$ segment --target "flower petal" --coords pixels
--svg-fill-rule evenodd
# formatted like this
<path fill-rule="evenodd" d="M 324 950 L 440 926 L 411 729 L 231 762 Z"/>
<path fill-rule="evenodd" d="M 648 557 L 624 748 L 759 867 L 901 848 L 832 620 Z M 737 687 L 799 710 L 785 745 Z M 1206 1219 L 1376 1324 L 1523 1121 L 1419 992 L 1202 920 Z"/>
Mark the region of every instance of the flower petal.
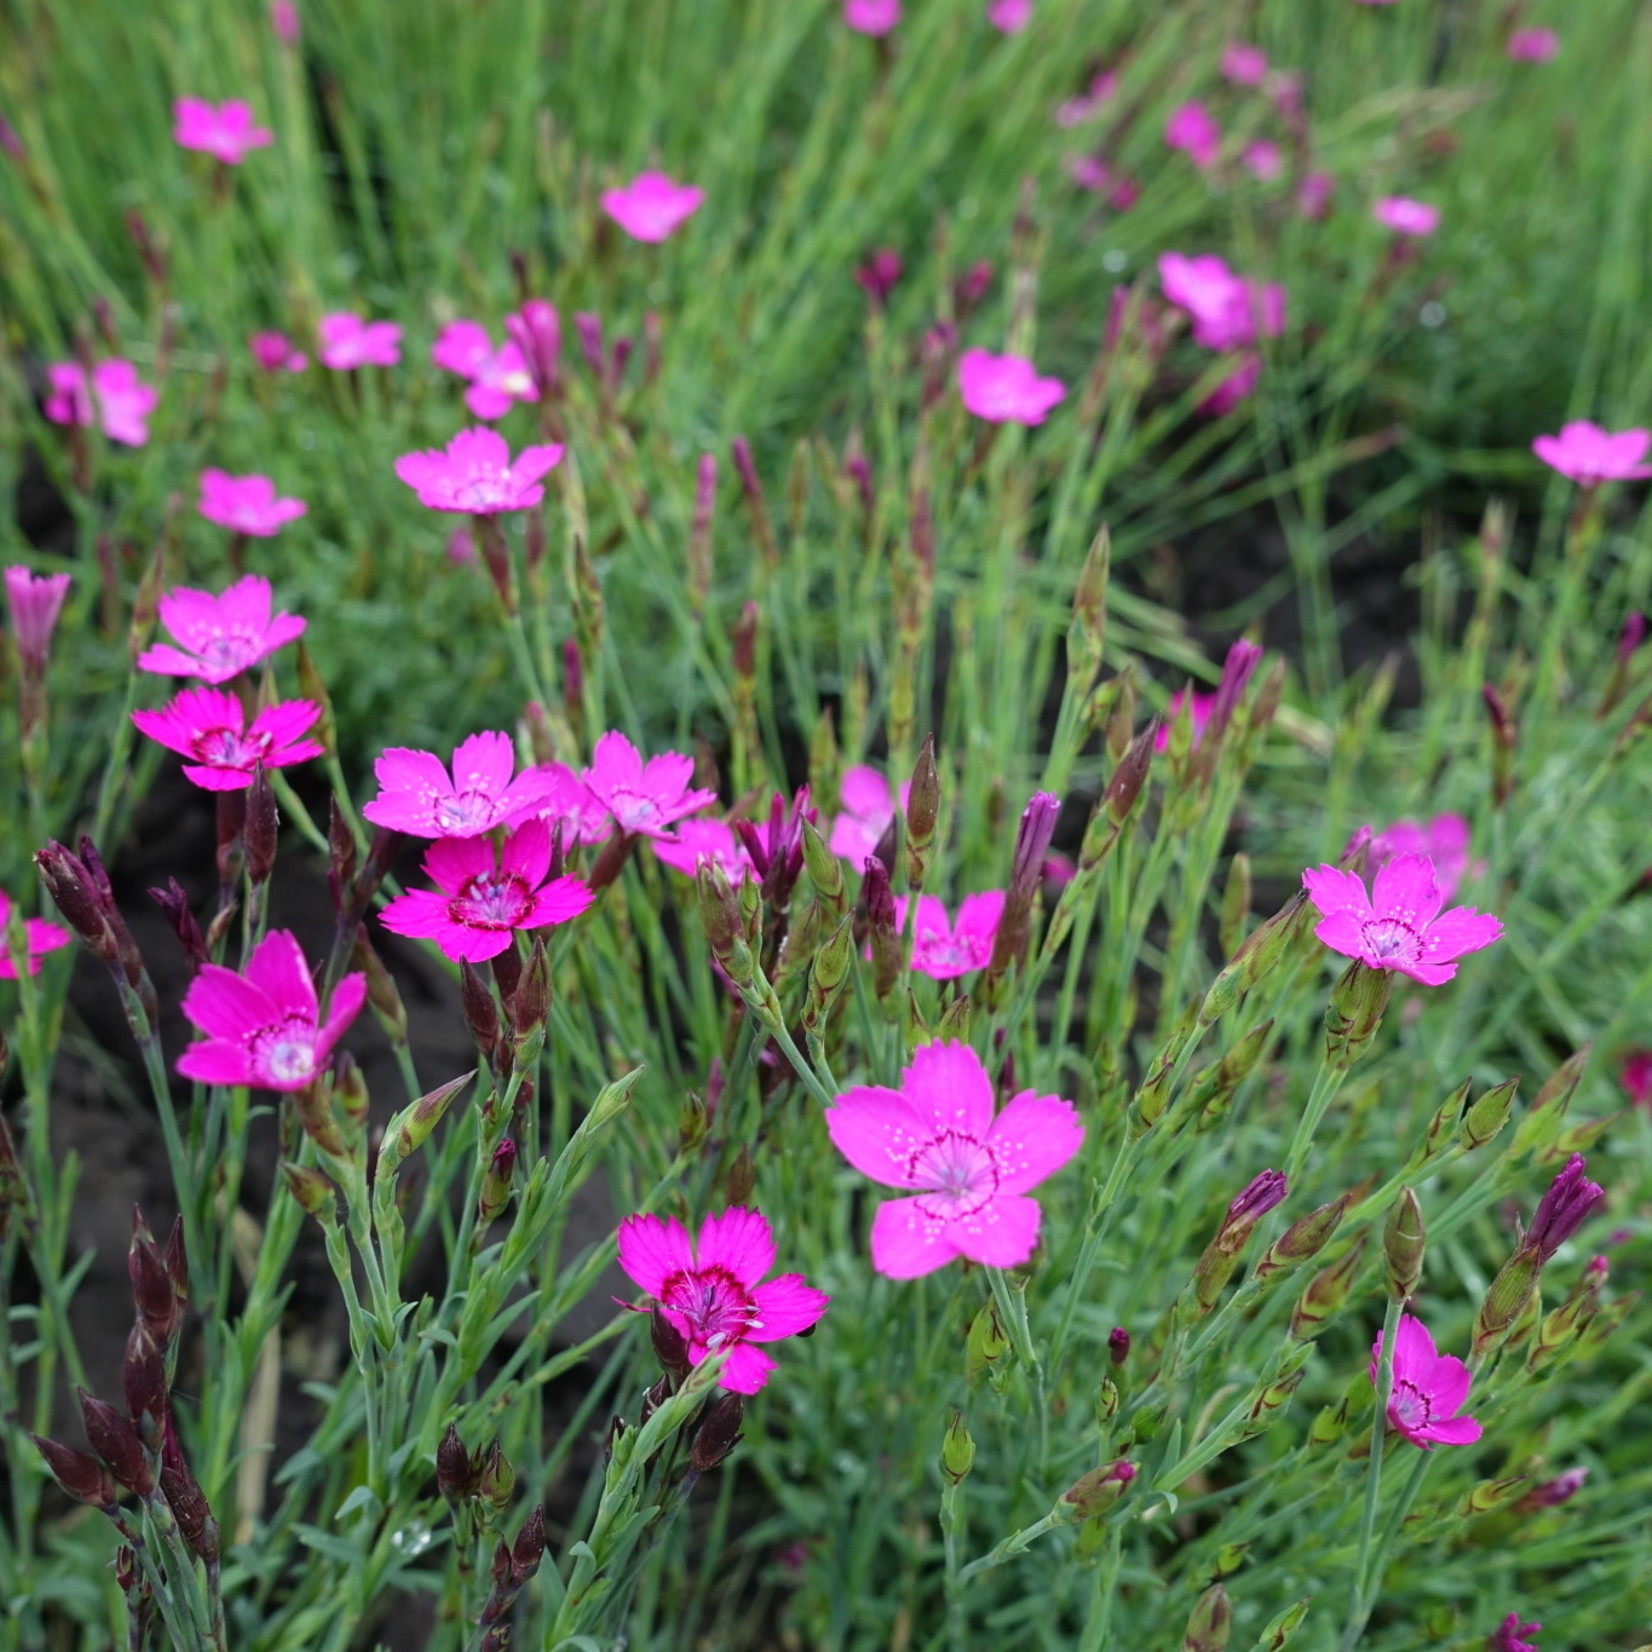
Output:
<path fill-rule="evenodd" d="M 821 1319 L 831 1301 L 828 1294 L 807 1285 L 801 1274 L 787 1274 L 758 1285 L 752 1294 L 761 1325 L 749 1329 L 744 1340 L 752 1342 L 769 1342 L 807 1330 Z"/>
<path fill-rule="evenodd" d="M 701 1225 L 695 1250 L 698 1268 L 703 1269 L 723 1267 L 749 1289 L 771 1271 L 775 1265 L 776 1251 L 768 1222 L 757 1210 L 735 1205 L 719 1215 L 708 1215 Z"/>
<path fill-rule="evenodd" d="M 1016 1266 L 1028 1260 L 1037 1246 L 1042 1212 L 1037 1201 L 1025 1195 L 1000 1193 L 971 1216 L 948 1223 L 947 1235 L 965 1257 L 980 1264 L 1002 1268 Z"/>
<path fill-rule="evenodd" d="M 1374 914 L 1363 882 L 1355 873 L 1343 871 L 1329 864 L 1323 864 L 1318 867 L 1306 869 L 1302 875 L 1302 883 L 1315 907 L 1325 917 L 1344 910 L 1356 918 L 1368 919 Z"/>
<path fill-rule="evenodd" d="M 756 1394 L 765 1386 L 769 1375 L 775 1368 L 776 1362 L 760 1349 L 743 1341 L 735 1345 L 730 1351 L 719 1378 L 719 1386 L 730 1392 L 746 1395 Z"/>
<path fill-rule="evenodd" d="M 197 1027 L 216 1038 L 239 1042 L 254 1031 L 280 1018 L 268 995 L 259 986 L 224 967 L 210 963 L 203 965 L 186 993 L 182 1003 L 183 1014 Z"/>
<path fill-rule="evenodd" d="M 1314 929 L 1315 937 L 1333 951 L 1351 958 L 1364 958 L 1366 951 L 1362 921 L 1349 911 L 1337 911 L 1321 919 Z"/>
<path fill-rule="evenodd" d="M 227 1085 L 249 1085 L 253 1078 L 249 1053 L 240 1044 L 215 1038 L 209 1038 L 192 1044 L 179 1056 L 176 1066 L 181 1075 L 201 1083 Z"/>
<path fill-rule="evenodd" d="M 1430 1423 L 1413 1436 L 1422 1445 L 1430 1441 L 1451 1445 L 1463 1445 L 1475 1443 L 1482 1437 L 1483 1429 L 1479 1421 L 1473 1417 L 1463 1416 Z"/>
<path fill-rule="evenodd" d="M 1395 855 L 1379 868 L 1372 883 L 1371 906 L 1378 916 L 1395 918 L 1419 930 L 1429 924 L 1440 910 L 1442 897 L 1432 860 L 1426 855 L 1415 851 Z"/>
<path fill-rule="evenodd" d="M 1063 1099 L 1026 1090 L 1016 1095 L 997 1117 L 986 1139 L 998 1163 L 1001 1192 L 1019 1194 L 1030 1190 L 1067 1163 L 1078 1151 L 1084 1139 L 1084 1127 L 1073 1104 Z"/>
<path fill-rule="evenodd" d="M 445 933 L 452 923 L 448 911 L 448 899 L 435 891 L 412 890 L 391 899 L 379 914 L 379 922 L 392 933 L 413 938 L 434 938 Z"/>
<path fill-rule="evenodd" d="M 454 789 L 459 792 L 478 790 L 495 799 L 510 785 L 515 766 L 515 748 L 509 735 L 499 731 L 483 731 L 465 738 L 454 751 L 452 765 Z"/>
<path fill-rule="evenodd" d="M 366 978 L 364 973 L 356 972 L 342 978 L 334 989 L 330 999 L 328 1015 L 317 1036 L 315 1047 L 315 1060 L 318 1067 L 325 1064 L 338 1040 L 360 1012 L 366 999 Z"/>
<path fill-rule="evenodd" d="M 1470 907 L 1456 907 L 1442 914 L 1429 925 L 1423 938 L 1424 944 L 1421 962 L 1425 964 L 1443 964 L 1490 945 L 1500 938 L 1503 931 L 1501 921 L 1493 915 L 1481 913 Z"/>
<path fill-rule="evenodd" d="M 970 1046 L 956 1041 L 936 1042 L 918 1047 L 903 1074 L 903 1092 L 917 1114 L 940 1130 L 953 1129 L 981 1138 L 991 1127 L 994 1111 L 993 1087 L 979 1056 Z"/>
<path fill-rule="evenodd" d="M 833 1143 L 855 1169 L 884 1186 L 913 1187 L 912 1163 L 915 1155 L 932 1140 L 934 1132 L 900 1092 L 881 1086 L 859 1086 L 842 1093 L 825 1113 L 827 1127 Z"/>
<path fill-rule="evenodd" d="M 423 870 L 447 895 L 455 895 L 468 880 L 493 874 L 496 868 L 495 852 L 490 838 L 486 836 L 442 837 L 433 842 L 424 857 Z"/>
<path fill-rule="evenodd" d="M 925 1199 L 918 1197 L 883 1202 L 874 1217 L 870 1242 L 874 1270 L 892 1279 L 911 1279 L 936 1271 L 961 1254 L 946 1223 L 923 1210 Z"/>
<path fill-rule="evenodd" d="M 676 1220 L 641 1214 L 625 1217 L 618 1230 L 618 1262 L 623 1271 L 647 1294 L 658 1299 L 669 1277 L 693 1268 L 694 1257 L 686 1229 Z"/>
<path fill-rule="evenodd" d="M 282 1016 L 302 1016 L 314 1024 L 318 1013 L 318 1003 L 312 977 L 302 949 L 294 936 L 289 931 L 275 930 L 269 932 L 251 955 L 246 970 L 247 980 L 264 992 Z"/>

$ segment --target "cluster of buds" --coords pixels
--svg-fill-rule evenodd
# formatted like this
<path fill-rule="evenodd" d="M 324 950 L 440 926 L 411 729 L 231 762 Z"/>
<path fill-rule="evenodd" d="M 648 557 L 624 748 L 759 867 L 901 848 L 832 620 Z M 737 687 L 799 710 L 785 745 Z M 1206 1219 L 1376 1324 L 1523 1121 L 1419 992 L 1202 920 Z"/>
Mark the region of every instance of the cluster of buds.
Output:
<path fill-rule="evenodd" d="M 437 1486 L 440 1494 L 463 1520 L 466 1516 L 478 1520 L 484 1529 L 493 1529 L 511 1503 L 517 1477 L 497 1437 L 473 1452 L 466 1449 L 455 1425 L 450 1423 L 436 1449 Z"/>
<path fill-rule="evenodd" d="M 502 1539 L 497 1543 L 492 1557 L 490 1589 L 478 1620 L 479 1640 L 475 1643 L 479 1652 L 507 1652 L 512 1643 L 512 1626 L 508 1620 L 511 1608 L 519 1592 L 538 1572 L 546 1546 L 543 1505 L 534 1505 L 513 1542 L 508 1546 Z"/>
<path fill-rule="evenodd" d="M 1476 1317 L 1472 1341 L 1473 1353 L 1482 1357 L 1502 1342 L 1535 1300 L 1541 1270 L 1561 1246 L 1574 1235 L 1605 1197 L 1604 1189 L 1585 1178 L 1586 1163 L 1582 1155 L 1574 1154 L 1543 1196 L 1529 1230 L 1518 1238 L 1515 1250 L 1494 1279 Z"/>
<path fill-rule="evenodd" d="M 66 923 L 110 970 L 129 1024 L 140 1043 L 149 1044 L 157 1035 L 158 1006 L 155 992 L 133 937 L 115 902 L 109 880 L 92 839 L 82 836 L 78 855 L 52 840 L 34 856 L 41 879 Z"/>

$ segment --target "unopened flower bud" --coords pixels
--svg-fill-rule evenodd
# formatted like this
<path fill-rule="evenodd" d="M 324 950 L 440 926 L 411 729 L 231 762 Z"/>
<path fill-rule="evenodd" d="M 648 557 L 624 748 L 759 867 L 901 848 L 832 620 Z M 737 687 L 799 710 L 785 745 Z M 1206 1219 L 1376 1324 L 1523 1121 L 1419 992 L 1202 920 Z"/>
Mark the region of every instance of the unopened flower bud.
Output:
<path fill-rule="evenodd" d="M 1559 1135 L 1566 1115 L 1592 1051 L 1592 1044 L 1586 1043 L 1562 1064 L 1539 1090 L 1526 1116 L 1519 1125 L 1509 1152 L 1513 1157 L 1544 1147 Z"/>
<path fill-rule="evenodd" d="M 690 1465 L 696 1473 L 708 1472 L 726 1460 L 742 1437 L 740 1427 L 743 1417 L 743 1397 L 737 1393 L 721 1393 L 707 1406 L 690 1448 Z"/>
<path fill-rule="evenodd" d="M 386 1128 L 385 1147 L 381 1149 L 381 1169 L 384 1168 L 390 1144 L 394 1142 L 394 1156 L 390 1168 L 403 1161 L 423 1145 L 454 1099 L 466 1089 L 476 1075 L 473 1069 L 425 1094 L 395 1116 Z"/>
<path fill-rule="evenodd" d="M 191 975 L 211 959 L 203 936 L 189 903 L 188 897 L 176 879 L 172 878 L 165 889 L 150 888 L 147 892 L 165 914 L 185 953 Z"/>
<path fill-rule="evenodd" d="M 702 923 L 715 957 L 737 987 L 750 987 L 755 981 L 755 964 L 745 937 L 744 922 L 739 903 L 723 868 L 712 857 L 701 857 L 696 879 Z"/>
<path fill-rule="evenodd" d="M 1123 1325 L 1114 1326 L 1108 1337 L 1108 1348 L 1110 1361 L 1115 1368 L 1122 1367 L 1127 1359 L 1130 1351 L 1131 1339 L 1129 1331 Z"/>
<path fill-rule="evenodd" d="M 1219 940 L 1224 953 L 1231 956 L 1242 943 L 1245 926 L 1250 916 L 1252 893 L 1251 863 L 1249 855 L 1242 851 L 1235 854 L 1224 886 L 1220 911 Z"/>
<path fill-rule="evenodd" d="M 970 1473 L 975 1457 L 975 1446 L 962 1413 L 954 1410 L 944 1435 L 940 1457 L 941 1472 L 949 1485 L 957 1486 Z"/>
<path fill-rule="evenodd" d="M 548 957 L 543 940 L 536 937 L 533 941 L 528 964 L 511 996 L 510 1014 L 513 1036 L 517 1045 L 516 1065 L 520 1070 L 531 1066 L 543 1041 L 551 1000 L 551 990 Z"/>
<path fill-rule="evenodd" d="M 1319 1335 L 1325 1326 L 1345 1305 L 1360 1263 L 1366 1239 L 1363 1233 L 1345 1255 L 1315 1275 L 1293 1309 L 1290 1332 L 1296 1340 L 1311 1340 Z"/>
<path fill-rule="evenodd" d="M 497 1066 L 501 1039 L 501 1031 L 497 1005 L 490 987 L 468 961 L 461 961 L 461 1005 L 464 1018 L 484 1062 L 491 1067 Z"/>
<path fill-rule="evenodd" d="M 650 1341 L 655 1356 L 665 1374 L 675 1382 L 680 1382 L 686 1377 L 691 1367 L 687 1340 L 657 1304 L 650 1309 Z"/>
<path fill-rule="evenodd" d="M 1219 1581 L 1207 1589 L 1196 1603 L 1189 1619 L 1183 1641 L 1184 1652 L 1225 1652 L 1231 1630 L 1232 1610 L 1226 1591 Z"/>
<path fill-rule="evenodd" d="M 1522 1497 L 1516 1507 L 1518 1512 L 1529 1513 L 1562 1505 L 1571 1499 L 1581 1490 L 1589 1475 L 1589 1467 L 1580 1465 L 1570 1469 L 1556 1477 L 1538 1484 Z"/>
<path fill-rule="evenodd" d="M 1389 1296 L 1396 1302 L 1406 1302 L 1415 1292 L 1422 1276 L 1426 1236 L 1420 1204 L 1411 1188 L 1403 1188 L 1390 1209 L 1383 1231 L 1384 1277 Z"/>
<path fill-rule="evenodd" d="M 255 771 L 253 782 L 247 794 L 247 810 L 245 827 L 246 869 L 249 882 L 255 889 L 268 882 L 275 863 L 278 842 L 279 816 L 270 780 L 261 764 Z"/>
<path fill-rule="evenodd" d="M 901 942 L 897 931 L 895 907 L 888 871 L 883 861 L 874 856 L 866 860 L 862 894 L 869 930 L 869 941 L 872 955 L 874 991 L 880 1001 L 887 999 L 901 973 Z"/>
<path fill-rule="evenodd" d="M 181 1308 L 162 1254 L 145 1222 L 140 1207 L 133 1206 L 133 1235 L 128 1254 L 128 1271 L 136 1310 L 141 1319 L 163 1343 L 176 1333 L 181 1320 Z"/>
<path fill-rule="evenodd" d="M 1326 1061 L 1344 1073 L 1362 1055 L 1379 1028 L 1390 997 L 1396 972 L 1389 969 L 1373 969 L 1356 959 L 1337 981 L 1325 1017 Z"/>
<path fill-rule="evenodd" d="M 1100 809 L 1115 825 L 1122 826 L 1128 818 L 1146 782 L 1151 766 L 1160 719 L 1155 717 L 1134 739 L 1119 761 L 1102 796 Z"/>
<path fill-rule="evenodd" d="M 999 974 L 1023 957 L 1027 949 L 1032 906 L 1040 888 L 1042 871 L 1060 810 L 1060 799 L 1050 792 L 1036 792 L 1023 811 L 1016 840 L 1010 879 L 993 945 L 990 969 Z"/>
<path fill-rule="evenodd" d="M 1067 1520 L 1074 1524 L 1091 1519 L 1108 1511 L 1120 1500 L 1138 1472 L 1134 1463 L 1122 1459 L 1089 1471 L 1063 1493 L 1057 1507 Z"/>
<path fill-rule="evenodd" d="M 755 535 L 764 560 L 771 568 L 779 564 L 779 551 L 749 441 L 743 436 L 735 436 L 731 443 L 731 451 Z"/>
<path fill-rule="evenodd" d="M 484 1173 L 478 1200 L 477 1224 L 481 1228 L 492 1222 L 509 1201 L 515 1164 L 518 1152 L 517 1145 L 510 1137 L 505 1137 L 498 1144 Z"/>
<path fill-rule="evenodd" d="M 484 1458 L 477 1485 L 477 1495 L 498 1514 L 502 1514 L 512 1500 L 516 1478 L 515 1470 L 503 1453 L 501 1442 L 496 1438 L 491 1441 Z"/>
<path fill-rule="evenodd" d="M 129 1334 L 122 1373 L 122 1386 L 128 1414 L 142 1444 L 151 1452 L 157 1452 L 161 1446 L 168 1403 L 168 1387 L 164 1345 L 151 1328 L 140 1319 Z"/>
<path fill-rule="evenodd" d="M 87 1439 L 93 1452 L 108 1468 L 120 1485 L 140 1497 L 147 1497 L 154 1491 L 155 1481 L 148 1457 L 136 1432 L 127 1418 L 112 1406 L 81 1389 L 76 1389 Z"/>
<path fill-rule="evenodd" d="M 1306 1443 L 1312 1448 L 1321 1448 L 1334 1444 L 1342 1438 L 1345 1431 L 1349 1405 L 1346 1397 L 1336 1405 L 1328 1405 L 1322 1408 L 1310 1428 Z"/>
<path fill-rule="evenodd" d="M 993 1302 L 989 1299 L 979 1309 L 971 1323 L 966 1338 L 966 1378 L 972 1385 L 982 1373 L 994 1370 L 1009 1350 L 1009 1342 Z"/>
<path fill-rule="evenodd" d="M 1304 1597 L 1277 1615 L 1265 1625 L 1258 1640 L 1255 1644 L 1256 1652 L 1282 1652 L 1307 1615 L 1312 1597 Z"/>
<path fill-rule="evenodd" d="M 1572 1237 L 1605 1198 L 1604 1189 L 1586 1178 L 1586 1162 L 1582 1154 L 1574 1154 L 1543 1196 L 1522 1246 L 1535 1252 L 1540 1265 L 1548 1262 L 1562 1244 Z"/>
<path fill-rule="evenodd" d="M 31 1435 L 49 1469 L 64 1492 L 76 1501 L 107 1511 L 116 1508 L 120 1490 L 104 1465 L 88 1454 L 39 1435 Z"/>
<path fill-rule="evenodd" d="M 1278 1206 L 1287 1195 L 1288 1185 L 1285 1174 L 1269 1170 L 1257 1175 L 1230 1203 L 1214 1242 L 1217 1248 L 1231 1255 L 1237 1255 L 1262 1216 Z"/>
<path fill-rule="evenodd" d="M 1353 1197 L 1352 1193 L 1345 1194 L 1297 1219 L 1266 1251 L 1255 1269 L 1257 1278 L 1263 1279 L 1312 1259 L 1334 1235 Z"/>
<path fill-rule="evenodd" d="M 756 1182 L 755 1166 L 748 1147 L 743 1142 L 730 1167 L 725 1180 L 725 1194 L 729 1206 L 744 1206 L 750 1201 Z"/>
<path fill-rule="evenodd" d="M 1472 1348 L 1476 1356 L 1483 1356 L 1503 1341 L 1528 1307 L 1537 1291 L 1541 1264 L 1536 1252 L 1523 1246 L 1518 1248 L 1495 1277 L 1477 1314 L 1472 1335 Z"/>
<path fill-rule="evenodd" d="M 475 1495 L 480 1480 L 480 1464 L 474 1461 L 465 1447 L 454 1423 L 450 1422 L 437 1447 L 436 1466 L 438 1490 L 445 1500 L 455 1508 L 464 1500 Z"/>
<path fill-rule="evenodd" d="M 1469 1105 L 1463 1115 L 1458 1136 L 1459 1145 L 1467 1152 L 1489 1143 L 1505 1126 L 1511 1114 L 1520 1080 L 1518 1075 L 1485 1091 Z"/>
<path fill-rule="evenodd" d="M 538 1504 L 529 1514 L 512 1546 L 510 1563 L 512 1580 L 518 1588 L 528 1582 L 538 1571 L 546 1548 L 546 1535 L 543 1504 Z"/>
<path fill-rule="evenodd" d="M 337 1207 L 337 1189 L 330 1179 L 318 1169 L 283 1161 L 280 1167 L 282 1174 L 293 1197 L 306 1212 L 327 1227 L 336 1221 Z"/>
<path fill-rule="evenodd" d="M 1516 722 L 1503 695 L 1493 685 L 1487 684 L 1482 687 L 1482 696 L 1490 726 L 1493 745 L 1492 767 L 1493 773 L 1493 800 L 1499 808 L 1506 803 L 1513 788 L 1513 761 L 1518 731 Z"/>

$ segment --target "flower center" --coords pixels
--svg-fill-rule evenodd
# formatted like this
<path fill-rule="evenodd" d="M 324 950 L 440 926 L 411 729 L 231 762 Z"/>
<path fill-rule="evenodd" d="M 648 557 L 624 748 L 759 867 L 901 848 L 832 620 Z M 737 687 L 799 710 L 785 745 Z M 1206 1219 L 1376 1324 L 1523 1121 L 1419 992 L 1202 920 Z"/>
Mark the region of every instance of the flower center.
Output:
<path fill-rule="evenodd" d="M 690 1325 L 690 1340 L 713 1350 L 740 1341 L 751 1330 L 760 1329 L 762 1324 L 748 1289 L 724 1267 L 714 1266 L 702 1269 L 681 1271 L 671 1276 L 660 1290 L 661 1304 L 683 1315 Z"/>
<path fill-rule="evenodd" d="M 513 508 L 515 497 L 514 483 L 509 471 L 478 465 L 455 487 L 454 497 L 457 507 L 462 510 L 485 513 Z"/>
<path fill-rule="evenodd" d="M 1421 957 L 1423 949 L 1422 938 L 1411 925 L 1397 917 L 1384 917 L 1366 921 L 1362 926 L 1362 935 L 1365 947 L 1372 958 L 1399 962 L 1415 962 Z"/>
<path fill-rule="evenodd" d="M 251 632 L 244 629 L 215 629 L 210 636 L 196 647 L 195 652 L 202 663 L 216 671 L 227 670 L 239 670 L 256 651 L 257 639 Z"/>
<path fill-rule="evenodd" d="M 908 1159 L 908 1175 L 912 1182 L 937 1197 L 919 1199 L 919 1207 L 927 1214 L 950 1220 L 968 1217 L 983 1209 L 995 1196 L 1001 1176 L 992 1149 L 977 1137 L 962 1131 L 944 1130 L 917 1149 Z"/>
<path fill-rule="evenodd" d="M 494 819 L 494 805 L 492 797 L 481 789 L 470 789 L 436 800 L 433 812 L 435 822 L 444 834 L 452 835 L 469 833 L 488 827 Z"/>
<path fill-rule="evenodd" d="M 1408 1379 L 1396 1379 L 1389 1403 L 1390 1416 L 1395 1423 L 1404 1428 L 1415 1428 L 1428 1425 L 1432 1420 L 1432 1407 L 1427 1395 Z"/>
<path fill-rule="evenodd" d="M 315 1024 L 296 1016 L 253 1034 L 250 1047 L 255 1070 L 280 1083 L 291 1083 L 309 1078 L 315 1070 Z"/>
<path fill-rule="evenodd" d="M 469 927 L 497 930 L 511 930 L 522 926 L 529 914 L 532 903 L 532 895 L 523 879 L 516 874 L 515 873 L 482 874 L 467 881 L 449 904 L 449 914 L 453 921 Z"/>
<path fill-rule="evenodd" d="M 656 800 L 647 795 L 623 789 L 616 789 L 610 796 L 610 811 L 626 830 L 641 830 L 661 821 L 662 809 Z"/>

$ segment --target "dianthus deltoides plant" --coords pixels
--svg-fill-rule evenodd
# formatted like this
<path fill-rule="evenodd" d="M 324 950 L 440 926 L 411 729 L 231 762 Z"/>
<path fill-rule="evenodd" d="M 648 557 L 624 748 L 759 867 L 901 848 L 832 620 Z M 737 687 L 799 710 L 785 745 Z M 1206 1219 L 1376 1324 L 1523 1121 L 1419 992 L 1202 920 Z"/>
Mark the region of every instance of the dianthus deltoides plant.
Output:
<path fill-rule="evenodd" d="M 1612 148 L 1628 9 L 1605 4 L 1565 38 L 1487 15 L 1440 35 L 1415 6 L 1167 7 L 1149 23 L 1075 0 L 610 5 L 582 23 L 553 6 L 331 7 L 230 10 L 37 5 L 0 72 L 0 410 L 60 496 L 66 540 L 8 556 L 0 1157 L 1 1647 L 605 1649 L 610 1647 L 1629 1648 L 1652 1638 L 1646 1243 L 1652 900 L 1648 900 L 1647 365 L 1623 230 L 1594 263 L 1568 221 L 1644 224 L 1652 157 Z M 1425 517 L 1414 711 L 1390 715 L 1394 662 L 1344 672 L 1330 557 L 1445 472 L 1484 521 Z M 131 1222 L 131 1315 L 89 1317 L 75 1212 L 103 1197 L 53 1115 L 74 1066 L 151 1124 L 166 1176 Z M 1265 505 L 1283 526 L 1302 645 L 1263 650 L 1264 594 L 1229 611 L 1208 651 L 1167 606 L 1164 541 Z M 1511 355 L 1506 293 L 1488 321 L 1484 170 L 1566 118 L 1566 155 L 1519 171 L 1530 209 L 1495 225 L 1557 224 L 1554 324 Z M 216 855 L 167 861 L 162 938 L 141 943 L 120 860 L 154 784 L 211 816 Z M 343 1342 L 316 1347 L 293 1303 L 308 1258 L 337 1297 Z M 436 1068 L 422 1029 L 431 977 L 473 1056 Z M 114 995 L 130 1039 L 90 1054 L 79 1006 Z M 1472 368 L 1417 343 L 1459 309 Z M 1538 395 L 1517 396 L 1532 351 L 1565 348 Z M 1490 480 L 1531 495 L 1530 524 L 1485 497 Z M 325 883 L 328 922 L 305 927 L 301 890 Z"/>

